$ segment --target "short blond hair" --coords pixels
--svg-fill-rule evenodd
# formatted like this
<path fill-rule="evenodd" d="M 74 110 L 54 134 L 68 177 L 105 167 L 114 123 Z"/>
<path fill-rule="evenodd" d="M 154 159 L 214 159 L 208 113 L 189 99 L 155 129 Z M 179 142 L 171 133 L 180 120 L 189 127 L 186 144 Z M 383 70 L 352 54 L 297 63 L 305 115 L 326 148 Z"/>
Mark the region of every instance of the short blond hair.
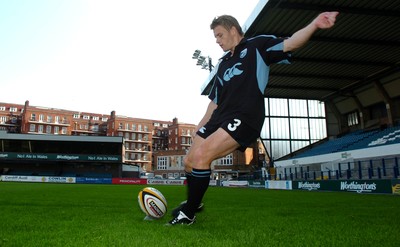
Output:
<path fill-rule="evenodd" d="M 237 19 L 232 16 L 228 15 L 220 15 L 222 16 L 215 17 L 212 22 L 210 26 L 211 29 L 213 30 L 215 27 L 220 26 L 224 27 L 225 29 L 229 30 L 233 27 L 235 27 L 240 35 L 243 36 L 244 33 L 243 33 L 242 29 L 237 20 Z"/>

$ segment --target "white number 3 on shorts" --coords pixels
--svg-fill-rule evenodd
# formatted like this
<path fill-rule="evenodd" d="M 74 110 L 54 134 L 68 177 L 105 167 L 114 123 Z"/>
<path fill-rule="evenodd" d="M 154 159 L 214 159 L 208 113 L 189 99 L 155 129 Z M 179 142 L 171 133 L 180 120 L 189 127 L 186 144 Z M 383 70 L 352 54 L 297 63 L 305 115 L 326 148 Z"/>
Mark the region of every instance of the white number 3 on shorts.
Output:
<path fill-rule="evenodd" d="M 235 131 L 240 124 L 241 124 L 241 120 L 237 119 L 234 119 L 234 123 L 233 124 L 231 123 L 228 124 L 228 129 L 231 131 Z"/>

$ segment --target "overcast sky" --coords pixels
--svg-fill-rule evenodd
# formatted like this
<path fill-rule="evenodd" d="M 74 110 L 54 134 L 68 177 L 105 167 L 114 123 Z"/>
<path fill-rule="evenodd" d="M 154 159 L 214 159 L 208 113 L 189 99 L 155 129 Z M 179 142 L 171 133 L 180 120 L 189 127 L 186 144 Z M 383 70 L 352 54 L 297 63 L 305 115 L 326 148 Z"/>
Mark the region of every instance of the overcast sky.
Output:
<path fill-rule="evenodd" d="M 195 49 L 201 49 L 204 55 L 209 55 L 215 63 L 222 54 L 222 50 L 216 43 L 209 25 L 215 16 L 226 14 L 234 15 L 242 26 L 256 7 L 258 0 L 205 0 L 201 1 L 183 0 L 162 0 L 148 1 L 126 0 L 27 0 L 13 1 L 0 0 L 0 102 L 23 104 L 28 99 L 31 105 L 105 114 L 115 110 L 117 115 L 140 118 L 170 121 L 176 116 L 180 122 L 197 124 L 203 115 L 209 102 L 206 96 L 200 96 L 200 89 L 210 72 L 200 68 L 191 57 Z"/>

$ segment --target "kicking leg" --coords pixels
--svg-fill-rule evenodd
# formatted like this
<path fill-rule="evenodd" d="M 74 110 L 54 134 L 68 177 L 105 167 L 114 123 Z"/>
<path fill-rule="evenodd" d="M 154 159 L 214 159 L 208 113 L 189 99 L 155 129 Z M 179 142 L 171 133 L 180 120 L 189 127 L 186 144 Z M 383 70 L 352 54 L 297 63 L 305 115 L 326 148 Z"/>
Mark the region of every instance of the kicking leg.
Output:
<path fill-rule="evenodd" d="M 197 136 L 195 139 L 191 148 L 186 156 L 184 161 L 185 165 L 185 172 L 190 172 L 192 176 L 188 188 L 188 198 L 187 202 L 181 211 L 184 216 L 179 215 L 169 223 L 171 224 L 191 224 L 194 220 L 196 211 L 202 200 L 206 191 L 207 191 L 209 184 L 211 172 L 210 166 L 212 161 L 218 158 L 223 157 L 237 149 L 239 145 L 226 131 L 221 128 L 205 139 Z M 181 221 L 184 223 L 180 223 L 179 218 L 185 217 L 189 218 Z"/>

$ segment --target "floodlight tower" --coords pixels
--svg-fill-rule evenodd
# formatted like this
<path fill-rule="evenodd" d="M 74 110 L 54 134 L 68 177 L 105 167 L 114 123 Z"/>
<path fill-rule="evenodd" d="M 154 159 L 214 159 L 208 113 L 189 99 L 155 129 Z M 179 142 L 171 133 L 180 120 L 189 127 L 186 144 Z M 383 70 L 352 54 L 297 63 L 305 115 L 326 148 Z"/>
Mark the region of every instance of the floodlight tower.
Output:
<path fill-rule="evenodd" d="M 211 57 L 207 56 L 202 56 L 201 54 L 201 50 L 196 49 L 193 54 L 192 58 L 195 59 L 197 59 L 197 61 L 196 65 L 201 66 L 202 69 L 207 69 L 211 72 L 214 66 L 212 65 L 212 61 Z"/>

